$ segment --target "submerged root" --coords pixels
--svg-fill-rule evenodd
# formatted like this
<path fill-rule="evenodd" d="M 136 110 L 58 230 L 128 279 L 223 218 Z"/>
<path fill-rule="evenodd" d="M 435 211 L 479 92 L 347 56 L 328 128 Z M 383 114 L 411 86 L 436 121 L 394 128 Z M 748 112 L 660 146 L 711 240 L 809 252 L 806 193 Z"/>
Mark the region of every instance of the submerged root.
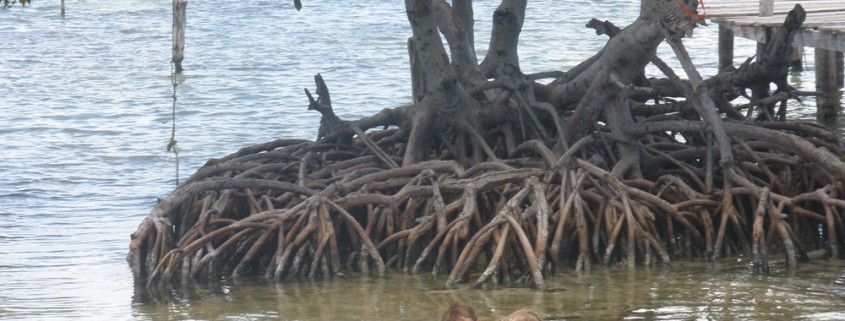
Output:
<path fill-rule="evenodd" d="M 610 150 L 596 137 L 572 147 L 594 156 L 588 160 L 546 148 L 544 153 L 478 164 L 468 169 L 454 161 L 431 161 L 398 168 L 369 153 L 373 143 L 395 154 L 402 148 L 376 140 L 389 136 L 377 131 L 369 134 L 370 142 L 356 140 L 350 145 L 329 145 L 312 142 L 279 141 L 252 147 L 209 163 L 170 196 L 158 204 L 133 235 L 129 260 L 135 276 L 153 283 L 169 280 L 263 275 L 276 280 L 307 278 L 313 280 L 353 274 L 383 275 L 389 271 L 448 273 L 447 287 L 473 279 L 476 286 L 493 286 L 511 281 L 542 289 L 549 273 L 568 269 L 587 270 L 595 263 L 627 265 L 666 263 L 678 258 L 710 259 L 750 251 L 754 269 L 768 270 L 768 256 L 781 251 L 787 258 L 786 264 L 793 266 L 809 251 L 825 247 L 833 257 L 841 255 L 843 210 L 842 185 L 826 173 L 767 143 L 734 138 L 745 146 L 737 165 L 717 176 L 723 179 L 707 192 L 704 151 L 689 139 L 685 143 L 665 134 L 652 135 L 640 141 L 660 165 L 645 171 L 643 179 L 617 179 L 602 160 Z"/>

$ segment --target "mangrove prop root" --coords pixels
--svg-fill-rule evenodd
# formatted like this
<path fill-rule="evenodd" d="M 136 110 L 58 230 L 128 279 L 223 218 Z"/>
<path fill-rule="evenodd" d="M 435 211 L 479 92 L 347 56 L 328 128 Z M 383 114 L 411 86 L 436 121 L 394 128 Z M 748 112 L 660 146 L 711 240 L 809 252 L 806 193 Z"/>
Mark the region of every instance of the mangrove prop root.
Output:
<path fill-rule="evenodd" d="M 132 235 L 127 259 L 135 277 L 150 285 L 196 279 L 260 276 L 278 281 L 305 278 L 315 280 L 352 275 L 384 276 L 388 272 L 447 274 L 447 287 L 471 280 L 480 287 L 520 282 L 542 290 L 550 273 L 589 269 L 595 263 L 633 267 L 685 258 L 712 260 L 740 253 L 752 257 L 752 269 L 766 271 L 770 264 L 768 256 L 783 252 L 789 269 L 810 251 L 824 249 L 829 256 L 842 257 L 845 244 L 845 186 L 845 143 L 820 127 L 783 121 L 727 121 L 741 112 L 727 101 L 735 90 L 767 84 L 778 77 L 756 77 L 778 64 L 777 56 L 704 81 L 690 63 L 679 37 L 695 24 L 683 13 L 649 0 L 644 13 L 669 15 L 671 19 L 639 19 L 628 28 L 615 32 L 604 51 L 567 73 L 546 73 L 558 78 L 543 86 L 520 72 L 515 47 L 524 12 L 524 2 L 504 0 L 497 21 L 488 58 L 480 69 L 470 46 L 466 34 L 448 32 L 447 39 L 455 51 L 447 55 L 438 33 L 429 30 L 463 25 L 452 18 L 469 16 L 439 2 L 435 13 L 426 1 L 406 0 L 414 35 L 409 47 L 415 66 L 414 102 L 357 120 L 342 120 L 334 114 L 326 83 L 318 74 L 316 100 L 307 90 L 309 108 L 323 114 L 317 141 L 282 139 L 246 147 L 206 164 L 154 208 Z M 659 61 L 652 50 L 668 36 L 692 81 L 682 81 L 664 64 L 669 88 L 657 89 L 635 82 L 649 61 Z M 790 45 L 802 13 L 798 6 L 775 36 Z M 672 105 L 660 108 L 634 100 L 628 92 L 647 93 Z M 787 55 L 789 50 L 773 49 L 775 56 Z M 686 96 L 687 102 L 677 102 L 672 97 Z M 637 44 L 632 52 L 619 47 Z"/>
<path fill-rule="evenodd" d="M 768 257 L 778 249 L 788 256 L 787 264 L 794 265 L 799 240 L 809 240 L 837 256 L 843 243 L 841 225 L 845 202 L 841 199 L 839 183 L 822 179 L 790 180 L 798 186 L 777 193 L 754 181 L 771 181 L 771 175 L 820 175 L 817 168 L 798 162 L 764 162 L 772 154 L 795 157 L 774 149 L 750 149 L 765 171 L 732 167 L 733 174 L 722 175 L 729 181 L 707 193 L 689 179 L 690 171 L 657 171 L 650 190 L 642 183 L 617 179 L 607 170 L 578 158 L 556 160 L 561 167 L 549 167 L 543 155 L 519 158 L 530 167 L 488 166 L 467 176 L 462 166 L 450 161 L 434 161 L 414 165 L 412 170 L 400 171 L 386 162 L 368 163 L 369 167 L 348 171 L 356 154 L 374 151 L 364 142 L 355 141 L 351 144 L 308 148 L 311 143 L 279 148 L 281 152 L 296 156 L 306 150 L 317 155 L 348 150 L 350 156 L 312 164 L 304 176 L 311 186 L 326 186 L 318 191 L 287 183 L 298 181 L 301 173 L 270 164 L 300 164 L 294 159 L 269 157 L 236 164 L 238 158 L 212 165 L 233 168 L 228 179 L 212 176 L 191 180 L 155 207 L 133 236 L 129 259 L 134 275 L 151 283 L 182 278 L 202 279 L 232 276 L 265 275 L 277 280 L 304 277 L 311 279 L 331 278 L 339 274 L 372 273 L 383 276 L 388 268 L 400 271 L 450 270 L 447 286 L 455 286 L 476 272 L 476 286 L 502 284 L 507 279 L 530 279 L 533 287 L 543 288 L 548 272 L 568 266 L 587 270 L 590 263 L 642 265 L 653 255 L 665 263 L 684 256 L 706 259 L 747 250 L 742 244 L 751 244 L 753 268 L 762 271 L 768 270 Z M 691 167 L 704 166 L 689 158 L 677 157 L 670 163 L 683 162 Z M 789 229 L 795 221 L 824 229 Z M 387 258 L 400 257 L 387 266 Z M 714 234 L 715 241 L 701 236 Z M 322 171 L 329 166 L 334 175 Z M 354 259 L 358 264 L 342 264 Z M 261 150 L 257 154 L 278 152 Z M 687 249 L 677 244 L 692 244 Z M 672 157 L 669 151 L 660 157 Z M 519 259 L 507 258 L 518 253 Z M 192 226 L 179 226 L 192 221 Z M 797 194 L 789 191 L 810 191 Z"/>

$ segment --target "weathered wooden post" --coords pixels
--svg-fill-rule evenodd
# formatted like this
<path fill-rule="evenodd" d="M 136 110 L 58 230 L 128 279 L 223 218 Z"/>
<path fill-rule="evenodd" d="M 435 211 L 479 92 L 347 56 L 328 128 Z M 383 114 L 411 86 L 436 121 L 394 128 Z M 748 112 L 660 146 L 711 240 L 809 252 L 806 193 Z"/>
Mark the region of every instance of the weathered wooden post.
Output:
<path fill-rule="evenodd" d="M 720 24 L 719 29 L 718 39 L 719 71 L 733 66 L 734 36 L 733 32 L 731 29 Z M 759 0 L 759 16 L 764 17 L 773 15 L 774 11 L 774 0 Z M 766 39 L 763 41 L 758 43 L 757 55 L 765 53 L 765 42 L 769 41 L 768 37 L 771 33 L 770 27 L 766 29 Z M 762 56 L 758 56 L 759 59 Z"/>
<path fill-rule="evenodd" d="M 172 62 L 175 64 L 175 73 L 181 73 L 183 69 L 182 66 L 182 62 L 184 57 L 185 37 L 187 0 L 173 0 L 173 24 L 172 29 L 173 35 Z"/>
<path fill-rule="evenodd" d="M 763 27 L 762 32 L 763 38 L 757 42 L 756 58 L 758 62 L 762 61 L 767 56 L 771 54 L 767 47 L 772 41 L 772 36 L 774 32 L 773 27 Z M 766 98 L 770 96 L 770 89 L 768 85 L 764 86 L 755 86 L 751 87 L 752 91 L 752 103 L 756 103 L 758 100 Z M 773 15 L 773 0 L 760 0 L 759 5 L 759 17 L 768 17 Z M 765 108 L 770 110 L 771 106 Z"/>
<path fill-rule="evenodd" d="M 720 24 L 718 37 L 719 37 L 718 46 L 718 50 L 719 62 L 718 67 L 720 71 L 733 66 L 734 50 L 734 37 L 733 30 Z"/>
<path fill-rule="evenodd" d="M 763 17 L 772 16 L 774 12 L 774 0 L 760 0 L 759 4 L 759 8 L 760 16 Z"/>
<path fill-rule="evenodd" d="M 65 0 L 61 0 L 60 5 L 61 16 L 64 17 L 65 15 Z"/>
<path fill-rule="evenodd" d="M 772 16 L 774 12 L 773 7 L 774 0 L 760 0 L 759 5 L 759 17 L 767 17 Z M 758 61 L 764 55 L 768 52 L 765 48 L 767 43 L 771 40 L 772 28 L 765 28 L 764 39 L 763 41 L 757 43 L 757 47 Z"/>
<path fill-rule="evenodd" d="M 830 123 L 835 121 L 839 105 L 839 96 L 837 88 L 837 77 L 839 73 L 837 66 L 836 52 L 830 50 L 815 48 L 815 61 L 816 89 L 819 94 L 817 98 L 817 119 L 823 123 Z"/>
<path fill-rule="evenodd" d="M 798 44 L 793 47 L 793 53 L 792 58 L 790 64 L 790 68 L 794 71 L 803 71 L 803 62 L 804 48 L 802 44 Z"/>
<path fill-rule="evenodd" d="M 836 52 L 836 60 L 837 82 L 837 87 L 842 88 L 845 84 L 845 61 L 845 57 L 842 52 Z"/>

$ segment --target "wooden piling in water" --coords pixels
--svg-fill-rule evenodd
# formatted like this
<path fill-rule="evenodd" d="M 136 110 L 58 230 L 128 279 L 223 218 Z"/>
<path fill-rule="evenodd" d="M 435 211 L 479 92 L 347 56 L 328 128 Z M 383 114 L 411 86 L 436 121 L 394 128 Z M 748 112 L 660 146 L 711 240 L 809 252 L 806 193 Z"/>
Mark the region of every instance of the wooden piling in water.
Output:
<path fill-rule="evenodd" d="M 793 46 L 793 50 L 792 59 L 790 63 L 790 66 L 793 71 L 803 71 L 803 62 L 804 48 L 801 44 Z"/>
<path fill-rule="evenodd" d="M 61 0 L 60 5 L 61 16 L 64 17 L 65 15 L 65 0 Z"/>
<path fill-rule="evenodd" d="M 829 50 L 816 48 L 815 51 L 815 61 L 816 89 L 819 94 L 817 98 L 817 118 L 820 122 L 827 123 L 835 121 L 840 102 L 838 90 L 838 76 L 841 72 L 837 65 L 837 56 L 836 52 Z"/>
<path fill-rule="evenodd" d="M 836 58 L 835 56 L 836 62 L 837 84 L 837 88 L 842 88 L 845 84 L 845 60 L 842 52 L 836 52 Z"/>
<path fill-rule="evenodd" d="M 731 29 L 720 24 L 719 26 L 718 43 L 718 54 L 719 60 L 718 65 L 719 71 L 723 70 L 730 67 L 733 67 L 734 49 L 734 35 Z"/>
<path fill-rule="evenodd" d="M 774 13 L 774 0 L 761 0 L 759 3 L 759 12 L 761 17 L 765 17 L 772 16 Z"/>
<path fill-rule="evenodd" d="M 184 57 L 185 37 L 187 0 L 173 0 L 173 24 L 172 28 L 173 35 L 172 62 L 175 64 L 175 73 L 181 73 L 183 69 L 182 66 L 182 62 Z"/>

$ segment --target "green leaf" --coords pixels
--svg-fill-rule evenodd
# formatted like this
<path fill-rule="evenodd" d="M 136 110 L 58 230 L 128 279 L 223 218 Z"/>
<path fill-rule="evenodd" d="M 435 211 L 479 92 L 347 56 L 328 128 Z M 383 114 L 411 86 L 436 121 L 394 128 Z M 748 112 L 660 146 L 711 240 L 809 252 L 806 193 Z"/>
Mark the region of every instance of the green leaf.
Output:
<path fill-rule="evenodd" d="M 302 7 L 302 5 L 301 0 L 294 0 L 294 5 L 297 11 L 300 11 Z"/>

